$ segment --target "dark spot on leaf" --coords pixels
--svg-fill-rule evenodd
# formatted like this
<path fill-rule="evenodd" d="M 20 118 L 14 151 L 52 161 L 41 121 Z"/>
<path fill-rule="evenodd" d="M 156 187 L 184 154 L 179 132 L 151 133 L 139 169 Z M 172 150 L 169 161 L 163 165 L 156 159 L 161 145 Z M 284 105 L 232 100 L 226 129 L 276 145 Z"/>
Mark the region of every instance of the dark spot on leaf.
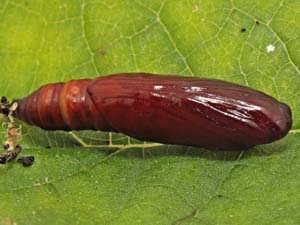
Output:
<path fill-rule="evenodd" d="M 97 51 L 97 55 L 103 56 L 107 55 L 105 54 L 107 53 L 105 49 L 100 49 Z"/>
<path fill-rule="evenodd" d="M 2 104 L 6 104 L 7 102 L 7 98 L 4 96 L 1 97 L 1 102 Z"/>
<path fill-rule="evenodd" d="M 242 33 L 247 31 L 246 28 L 243 28 L 240 30 Z"/>
<path fill-rule="evenodd" d="M 2 109 L 1 113 L 7 116 L 9 113 L 9 109 L 5 108 L 3 109 Z"/>
<path fill-rule="evenodd" d="M 20 157 L 18 160 L 18 162 L 22 163 L 24 167 L 25 166 L 27 167 L 30 166 L 34 163 L 34 156 L 23 156 L 25 157 Z"/>
<path fill-rule="evenodd" d="M 3 156 L 1 157 L 0 158 L 0 164 L 6 164 L 7 160 L 8 159 L 4 156 Z"/>

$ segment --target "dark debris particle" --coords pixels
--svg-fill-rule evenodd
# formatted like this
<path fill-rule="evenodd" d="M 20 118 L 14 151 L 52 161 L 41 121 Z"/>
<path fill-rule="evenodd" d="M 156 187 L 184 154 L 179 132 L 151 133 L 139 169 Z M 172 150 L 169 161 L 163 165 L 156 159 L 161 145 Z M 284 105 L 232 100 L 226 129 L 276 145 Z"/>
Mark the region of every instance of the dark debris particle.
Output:
<path fill-rule="evenodd" d="M 258 21 L 255 22 L 257 26 L 258 25 L 261 23 Z"/>
<path fill-rule="evenodd" d="M 0 113 L 6 115 L 6 117 L 9 113 L 9 104 L 6 97 L 4 96 L 2 96 L 0 102 Z"/>
<path fill-rule="evenodd" d="M 7 98 L 4 96 L 2 96 L 1 99 L 1 103 L 3 104 L 7 104 Z"/>
<path fill-rule="evenodd" d="M 0 109 L 1 113 L 2 114 L 3 114 L 7 116 L 9 113 L 9 109 L 5 108 L 4 107 L 1 111 Z"/>
<path fill-rule="evenodd" d="M 18 144 L 14 147 L 19 151 L 22 151 L 22 147 Z"/>
<path fill-rule="evenodd" d="M 219 198 L 223 197 L 220 193 L 218 196 Z"/>
<path fill-rule="evenodd" d="M 3 156 L 1 157 L 0 158 L 0 164 L 6 164 L 7 160 L 8 159 L 4 156 Z"/>
<path fill-rule="evenodd" d="M 246 28 L 243 28 L 240 30 L 242 33 L 247 31 Z"/>
<path fill-rule="evenodd" d="M 32 165 L 34 162 L 34 158 L 35 160 L 34 156 L 22 156 L 24 157 L 21 157 L 18 159 L 18 163 L 19 162 L 23 164 L 23 166 L 27 167 Z"/>

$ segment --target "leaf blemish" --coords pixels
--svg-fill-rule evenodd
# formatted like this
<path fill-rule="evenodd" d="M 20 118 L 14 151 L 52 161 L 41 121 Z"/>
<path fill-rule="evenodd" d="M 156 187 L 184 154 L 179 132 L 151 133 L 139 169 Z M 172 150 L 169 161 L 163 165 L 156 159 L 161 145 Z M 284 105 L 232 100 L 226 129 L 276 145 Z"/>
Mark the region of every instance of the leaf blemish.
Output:
<path fill-rule="evenodd" d="M 270 45 L 266 46 L 266 52 L 268 53 L 276 51 L 275 50 L 275 46 L 272 44 L 268 44 Z"/>
<path fill-rule="evenodd" d="M 195 4 L 194 6 L 193 4 L 193 10 L 192 11 L 193 13 L 198 12 L 200 8 L 199 9 L 199 5 Z"/>
<path fill-rule="evenodd" d="M 105 49 L 99 49 L 97 52 L 98 55 L 105 56 L 106 54 L 107 53 Z"/>

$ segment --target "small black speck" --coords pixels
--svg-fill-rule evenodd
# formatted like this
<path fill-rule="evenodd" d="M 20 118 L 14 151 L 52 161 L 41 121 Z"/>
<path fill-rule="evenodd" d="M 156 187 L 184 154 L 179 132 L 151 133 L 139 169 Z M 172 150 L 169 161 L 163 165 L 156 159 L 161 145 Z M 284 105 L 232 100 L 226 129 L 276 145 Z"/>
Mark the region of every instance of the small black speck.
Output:
<path fill-rule="evenodd" d="M 21 152 L 22 148 L 18 143 L 15 147 L 16 147 L 16 149 L 20 150 Z"/>
<path fill-rule="evenodd" d="M 258 25 L 261 23 L 258 21 L 255 22 L 257 26 Z"/>
<path fill-rule="evenodd" d="M 23 166 L 27 167 L 32 165 L 34 162 L 34 156 L 23 156 L 25 157 L 20 157 L 18 160 L 19 163 L 20 161 L 23 165 Z"/>
<path fill-rule="evenodd" d="M 242 33 L 247 31 L 246 28 L 243 28 L 240 30 Z"/>
<path fill-rule="evenodd" d="M 1 97 L 1 102 L 2 104 L 6 104 L 7 102 L 7 98 L 4 96 Z"/>
<path fill-rule="evenodd" d="M 6 164 L 7 160 L 8 159 L 4 156 L 3 156 L 1 157 L 0 158 L 0 164 Z"/>
<path fill-rule="evenodd" d="M 47 146 L 44 148 L 48 149 L 51 149 L 51 146 Z"/>
<path fill-rule="evenodd" d="M 7 116 L 9 113 L 9 109 L 7 108 L 2 108 L 4 109 L 0 109 L 1 113 Z"/>
<path fill-rule="evenodd" d="M 220 194 L 217 196 L 220 198 L 223 196 Z"/>

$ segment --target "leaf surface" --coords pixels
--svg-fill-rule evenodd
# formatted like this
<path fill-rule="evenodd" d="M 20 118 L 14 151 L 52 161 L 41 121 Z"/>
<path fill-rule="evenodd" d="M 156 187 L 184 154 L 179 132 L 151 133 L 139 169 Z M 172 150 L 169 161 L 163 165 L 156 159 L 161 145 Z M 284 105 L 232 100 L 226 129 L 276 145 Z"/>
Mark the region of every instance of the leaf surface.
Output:
<path fill-rule="evenodd" d="M 267 93 L 290 105 L 293 112 L 293 128 L 287 137 L 275 143 L 256 147 L 246 152 L 212 152 L 204 149 L 146 143 L 118 134 L 86 131 L 80 132 L 48 132 L 22 123 L 23 139 L 21 143 L 24 148 L 22 155 L 34 155 L 36 161 L 32 167 L 24 168 L 19 162 L 0 166 L 0 224 L 173 224 L 299 224 L 300 196 L 298 189 L 300 182 L 300 160 L 298 152 L 300 145 L 299 111 L 300 85 L 300 53 L 299 2 L 295 0 L 281 1 L 246 1 L 157 0 L 151 1 L 133 0 L 80 0 L 76 1 L 66 0 L 47 1 L 43 0 L 2 0 L 0 4 L 0 82 L 1 94 L 13 99 L 25 96 L 42 85 L 51 82 L 67 81 L 71 79 L 90 78 L 120 72 L 133 72 L 137 71 L 221 79 L 249 86 Z M 0 138 L 4 140 L 4 128 Z"/>

